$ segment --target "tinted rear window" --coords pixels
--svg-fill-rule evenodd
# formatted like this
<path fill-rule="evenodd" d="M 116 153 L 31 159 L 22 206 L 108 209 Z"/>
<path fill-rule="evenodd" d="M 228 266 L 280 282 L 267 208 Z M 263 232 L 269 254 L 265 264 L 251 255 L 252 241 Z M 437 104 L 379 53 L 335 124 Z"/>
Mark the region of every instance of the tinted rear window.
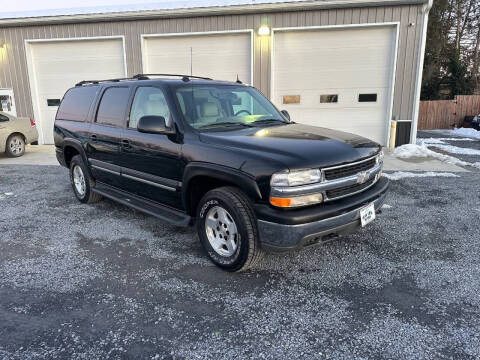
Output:
<path fill-rule="evenodd" d="M 116 126 L 122 127 L 126 121 L 125 111 L 127 106 L 130 93 L 130 89 L 127 87 L 111 87 L 106 90 L 103 95 L 98 109 L 96 121 L 97 123 Z"/>
<path fill-rule="evenodd" d="M 57 113 L 56 119 L 78 121 L 84 121 L 86 120 L 91 106 L 96 96 L 99 86 L 89 86 L 87 87 L 76 87 L 69 90 L 67 92 L 64 96 Z"/>

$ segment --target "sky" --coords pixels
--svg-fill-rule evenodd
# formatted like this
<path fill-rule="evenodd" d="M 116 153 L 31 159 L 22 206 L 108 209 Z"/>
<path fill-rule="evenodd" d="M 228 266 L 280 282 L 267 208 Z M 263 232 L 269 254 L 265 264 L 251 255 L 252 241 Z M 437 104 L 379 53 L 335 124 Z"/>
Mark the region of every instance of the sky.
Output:
<path fill-rule="evenodd" d="M 306 1 L 304 0 L 0 0 L 0 19 L 62 15 L 102 13 L 117 12 L 167 9 L 191 8 L 202 7 L 238 5 L 281 2 L 290 1 Z"/>
<path fill-rule="evenodd" d="M 74 8 L 103 6 L 122 5 L 129 5 L 137 3 L 159 3 L 163 1 L 159 0 L 144 0 L 140 1 L 130 0 L 57 0 L 16 0 L 14 1 L 2 1 L 2 5 L 0 7 L 0 13 L 7 13 L 53 9 Z"/>

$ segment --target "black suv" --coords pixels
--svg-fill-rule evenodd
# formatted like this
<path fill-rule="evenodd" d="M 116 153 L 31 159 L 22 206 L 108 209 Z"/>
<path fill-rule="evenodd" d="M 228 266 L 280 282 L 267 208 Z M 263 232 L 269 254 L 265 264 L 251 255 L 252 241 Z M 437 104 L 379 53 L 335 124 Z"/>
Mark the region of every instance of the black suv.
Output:
<path fill-rule="evenodd" d="M 83 81 L 66 92 L 56 115 L 54 136 L 58 161 L 70 170 L 70 178 L 75 195 L 82 203 L 96 202 L 103 196 L 179 226 L 196 225 L 199 237 L 208 255 L 215 264 L 229 271 L 248 269 L 262 254 L 263 250 L 276 251 L 289 250 L 326 241 L 338 235 L 349 233 L 373 220 L 383 202 L 388 186 L 388 180 L 382 176 L 383 154 L 379 145 L 367 139 L 347 133 L 292 122 L 287 112 L 278 110 L 255 88 L 242 84 L 181 75 L 176 76 L 152 74 L 130 78 L 99 81 Z"/>

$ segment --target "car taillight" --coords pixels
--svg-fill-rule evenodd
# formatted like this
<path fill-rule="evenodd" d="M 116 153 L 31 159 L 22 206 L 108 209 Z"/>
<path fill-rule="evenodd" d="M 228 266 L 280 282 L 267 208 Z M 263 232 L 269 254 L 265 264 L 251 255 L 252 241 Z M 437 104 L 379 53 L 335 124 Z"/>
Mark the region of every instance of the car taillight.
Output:
<path fill-rule="evenodd" d="M 30 123 L 33 128 L 35 125 L 36 125 L 33 119 L 31 117 L 30 119 Z"/>

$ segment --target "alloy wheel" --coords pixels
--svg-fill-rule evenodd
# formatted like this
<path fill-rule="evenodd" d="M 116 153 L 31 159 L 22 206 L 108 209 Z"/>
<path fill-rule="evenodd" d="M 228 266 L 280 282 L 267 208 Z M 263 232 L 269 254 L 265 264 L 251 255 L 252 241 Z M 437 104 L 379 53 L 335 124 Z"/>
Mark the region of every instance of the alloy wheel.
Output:
<path fill-rule="evenodd" d="M 226 257 L 232 256 L 236 251 L 238 247 L 239 234 L 235 222 L 230 214 L 223 208 L 219 206 L 214 206 L 209 210 L 205 219 L 205 229 L 208 240 L 211 246 L 217 254 Z"/>
<path fill-rule="evenodd" d="M 82 168 L 78 165 L 75 165 L 73 169 L 73 180 L 75 188 L 79 195 L 82 197 L 85 195 L 86 190 L 86 186 L 85 179 Z"/>

